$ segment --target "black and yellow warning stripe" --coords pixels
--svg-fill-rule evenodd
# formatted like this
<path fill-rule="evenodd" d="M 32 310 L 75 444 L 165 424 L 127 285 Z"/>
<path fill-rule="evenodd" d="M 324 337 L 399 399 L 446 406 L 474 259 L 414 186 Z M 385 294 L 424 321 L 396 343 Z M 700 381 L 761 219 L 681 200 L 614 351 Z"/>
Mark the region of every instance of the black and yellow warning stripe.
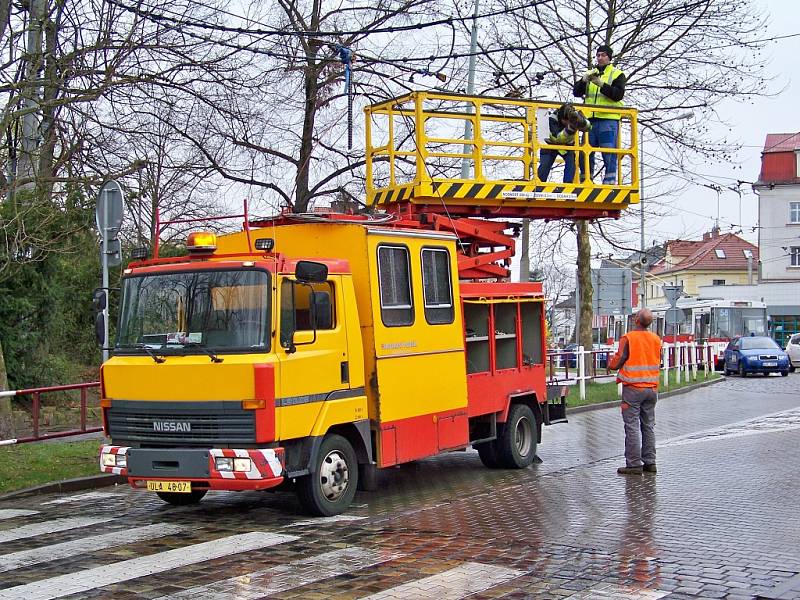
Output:
<path fill-rule="evenodd" d="M 543 184 L 495 182 L 480 183 L 466 182 L 428 182 L 416 187 L 412 184 L 386 189 L 376 190 L 371 204 L 383 205 L 392 203 L 415 202 L 427 203 L 433 200 L 445 200 L 479 201 L 487 206 L 513 203 L 542 202 L 558 204 L 576 203 L 585 206 L 589 205 L 621 208 L 625 205 L 639 202 L 638 192 L 628 187 L 547 183 Z M 559 198 L 543 198 L 507 197 L 508 192 L 515 193 L 560 194 L 566 196 Z"/>

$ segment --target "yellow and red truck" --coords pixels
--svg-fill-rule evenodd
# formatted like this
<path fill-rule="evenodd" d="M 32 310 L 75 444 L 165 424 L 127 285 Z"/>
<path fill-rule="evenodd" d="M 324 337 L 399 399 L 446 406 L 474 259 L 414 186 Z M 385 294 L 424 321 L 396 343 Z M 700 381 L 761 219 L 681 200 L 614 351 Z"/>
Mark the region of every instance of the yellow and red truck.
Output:
<path fill-rule="evenodd" d="M 375 161 L 403 159 L 402 149 L 372 143 L 370 124 L 381 115 L 412 117 L 424 125 L 430 94 L 414 94 L 368 109 L 368 201 L 389 211 L 381 216 L 318 214 L 251 219 L 245 210 L 243 231 L 219 236 L 203 230 L 188 235 L 186 256 L 138 260 L 124 270 L 117 337 L 113 355 L 101 368 L 103 423 L 111 442 L 101 448 L 100 470 L 126 476 L 131 486 L 152 491 L 171 504 L 197 503 L 209 490 L 264 490 L 293 481 L 303 507 L 315 515 L 333 515 L 348 509 L 357 487 L 374 488 L 376 470 L 473 445 L 486 467 L 523 469 L 534 461 L 543 425 L 564 417 L 563 397 L 549 403 L 545 371 L 545 308 L 542 284 L 506 282 L 513 241 L 506 231 L 515 224 L 477 218 L 489 206 L 493 217 L 614 215 L 635 198 L 635 183 L 606 190 L 587 182 L 566 193 L 536 180 L 436 181 L 421 156 L 410 185 L 388 177 L 381 188 L 371 179 Z M 475 149 L 484 144 L 479 126 L 494 113 L 477 98 L 474 112 L 461 117 L 472 120 L 476 133 Z M 498 106 L 524 106 L 526 127 L 536 127 L 529 111 L 549 104 L 495 99 Z M 535 174 L 537 143 L 527 139 L 527 168 Z M 581 199 L 585 187 L 600 189 L 607 201 Z M 417 148 L 428 147 L 423 125 Z M 476 149 L 472 156 L 479 163 L 487 158 Z M 555 206 L 546 194 L 559 196 Z"/>

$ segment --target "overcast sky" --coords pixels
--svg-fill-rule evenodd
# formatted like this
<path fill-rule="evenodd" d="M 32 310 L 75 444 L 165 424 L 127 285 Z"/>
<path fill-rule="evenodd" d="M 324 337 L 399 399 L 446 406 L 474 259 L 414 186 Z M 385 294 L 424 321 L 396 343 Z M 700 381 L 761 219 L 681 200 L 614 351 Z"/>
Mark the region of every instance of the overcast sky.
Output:
<path fill-rule="evenodd" d="M 730 135 L 744 145 L 737 157 L 738 164 L 700 165 L 697 171 L 724 185 L 740 180 L 752 182 L 758 178 L 764 141 L 767 133 L 800 132 L 800 36 L 782 39 L 770 43 L 768 54 L 772 56 L 768 71 L 776 77 L 772 89 L 782 92 L 777 97 L 756 99 L 752 105 L 730 102 L 722 108 L 733 125 Z M 712 227 L 717 213 L 717 192 L 699 185 L 693 185 L 675 203 L 675 214 L 646 227 L 649 245 L 653 237 L 660 241 L 666 238 L 691 237 Z M 741 199 L 741 220 L 739 195 L 729 190 L 720 195 L 720 227 L 723 232 L 742 229 L 742 236 L 757 244 L 757 198 L 747 184 Z M 800 4 L 795 0 L 748 0 L 768 11 L 769 23 L 765 37 L 800 34 Z M 722 135 L 729 135 L 724 129 Z"/>

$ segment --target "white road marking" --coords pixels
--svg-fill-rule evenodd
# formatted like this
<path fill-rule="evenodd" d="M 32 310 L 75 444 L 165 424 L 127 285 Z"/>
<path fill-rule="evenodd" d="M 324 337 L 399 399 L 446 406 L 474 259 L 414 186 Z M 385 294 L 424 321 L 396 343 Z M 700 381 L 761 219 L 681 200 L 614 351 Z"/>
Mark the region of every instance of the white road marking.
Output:
<path fill-rule="evenodd" d="M 0 572 L 4 572 L 33 565 L 80 555 L 86 553 L 133 543 L 145 540 L 179 533 L 185 529 L 181 526 L 166 524 L 155 524 L 127 530 L 122 530 L 100 535 L 87 537 L 34 549 L 11 553 L 0 556 Z"/>
<path fill-rule="evenodd" d="M 122 495 L 120 494 L 105 492 L 89 492 L 87 493 L 61 497 L 56 499 L 40 503 L 43 505 L 58 505 L 62 504 L 87 501 L 100 500 L 104 499 L 108 500 L 117 499 Z"/>
<path fill-rule="evenodd" d="M 276 545 L 298 539 L 296 536 L 292 536 L 262 532 L 250 532 L 141 557 L 46 579 L 32 583 L 0 590 L 0 599 L 49 600 L 83 592 L 149 575 L 158 574 L 194 564 L 216 560 L 222 557 Z"/>
<path fill-rule="evenodd" d="M 39 536 L 97 524 L 111 521 L 113 519 L 108 517 L 103 518 L 89 517 L 77 517 L 75 518 L 64 518 L 26 525 L 11 529 L 0 531 L 0 543 Z"/>
<path fill-rule="evenodd" d="M 761 434 L 795 430 L 800 428 L 800 409 L 792 409 L 751 419 L 667 439 L 657 445 L 661 447 L 668 447 L 685 445 L 722 439 L 728 439 Z"/>
<path fill-rule="evenodd" d="M 319 517 L 295 522 L 284 526 L 284 528 L 289 527 L 294 527 L 312 525 L 321 525 L 338 522 L 356 521 L 365 519 L 367 517 L 346 515 L 335 515 L 337 516 L 325 517 Z"/>
<path fill-rule="evenodd" d="M 165 596 L 157 600 L 200 598 L 204 600 L 227 600 L 233 598 L 237 600 L 253 600 L 313 583 L 325 579 L 345 574 L 404 556 L 401 554 L 378 550 L 370 550 L 353 547 L 329 552 L 323 554 L 216 582 L 208 585 L 191 588 L 170 596 Z"/>
<path fill-rule="evenodd" d="M 525 574 L 523 571 L 485 564 L 468 562 L 438 574 L 388 589 L 361 599 L 362 600 L 401 600 L 405 599 L 414 600 L 428 599 L 433 600 L 457 600 L 488 589 Z"/>
<path fill-rule="evenodd" d="M 589 588 L 566 597 L 565 600 L 657 600 L 670 594 L 671 592 L 659 590 L 651 590 L 605 583 L 603 584 L 598 584 Z"/>
<path fill-rule="evenodd" d="M 0 509 L 0 520 L 7 519 L 24 516 L 28 516 L 38 514 L 38 511 L 27 510 L 21 509 Z"/>

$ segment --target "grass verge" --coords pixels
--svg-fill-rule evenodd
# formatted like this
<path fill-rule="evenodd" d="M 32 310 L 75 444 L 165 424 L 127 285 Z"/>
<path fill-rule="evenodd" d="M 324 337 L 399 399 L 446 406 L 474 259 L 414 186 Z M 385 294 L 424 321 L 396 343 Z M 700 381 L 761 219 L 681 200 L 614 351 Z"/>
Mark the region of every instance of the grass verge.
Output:
<path fill-rule="evenodd" d="M 616 382 L 602 383 L 587 382 L 586 389 L 586 396 L 585 400 L 581 400 L 579 394 L 579 390 L 577 385 L 571 386 L 569 392 L 567 399 L 567 406 L 572 407 L 590 405 L 619 400 L 617 386 Z M 676 381 L 675 372 L 670 372 L 669 387 L 664 388 L 662 379 L 659 391 L 662 393 L 667 391 L 671 391 L 694 384 L 718 379 L 722 376 L 718 373 L 709 373 L 708 381 L 704 378 L 702 373 L 698 373 L 698 380 L 686 382 L 683 378 L 679 385 Z"/>
<path fill-rule="evenodd" d="M 74 442 L 28 443 L 0 447 L 0 493 L 3 493 L 61 480 L 99 474 L 98 460 L 100 440 L 85 440 Z"/>

